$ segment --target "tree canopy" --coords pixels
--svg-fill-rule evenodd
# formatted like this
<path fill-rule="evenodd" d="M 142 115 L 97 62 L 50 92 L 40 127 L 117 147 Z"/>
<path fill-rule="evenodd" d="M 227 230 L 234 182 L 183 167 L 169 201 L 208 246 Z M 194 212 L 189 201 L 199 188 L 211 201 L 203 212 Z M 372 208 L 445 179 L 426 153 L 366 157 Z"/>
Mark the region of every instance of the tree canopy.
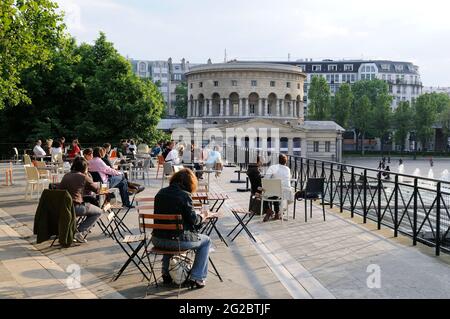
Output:
<path fill-rule="evenodd" d="M 330 93 L 329 87 L 326 79 L 321 76 L 313 76 L 311 82 L 308 94 L 309 105 L 308 108 L 308 118 L 312 120 L 328 120 L 330 117 L 330 108 L 331 104 Z"/>
<path fill-rule="evenodd" d="M 82 44 L 78 46 L 72 38 L 66 38 L 60 42 L 58 49 L 53 51 L 50 59 L 51 69 L 37 65 L 22 72 L 22 82 L 30 97 L 30 103 L 8 104 L 0 114 L 2 136 L 9 136 L 8 132 L 17 132 L 14 140 L 21 141 L 58 136 L 76 137 L 88 143 L 101 143 L 129 137 L 151 141 L 164 107 L 164 100 L 158 89 L 151 81 L 138 78 L 132 71 L 130 63 L 115 50 L 113 44 L 107 41 L 106 37 L 102 32 L 94 45 Z"/>
<path fill-rule="evenodd" d="M 51 60 L 53 52 L 58 46 L 61 39 L 64 35 L 65 26 L 62 22 L 62 16 L 54 10 L 58 7 L 53 1 L 47 0 L 2 0 L 0 3 L 0 109 L 4 108 L 6 103 L 13 105 L 17 105 L 20 103 L 32 103 L 27 89 L 22 84 L 22 79 L 21 75 L 24 70 L 37 66 L 45 67 L 49 69 L 52 67 Z"/>
<path fill-rule="evenodd" d="M 180 117 L 185 118 L 187 117 L 188 92 L 187 82 L 183 82 L 178 85 L 177 86 L 175 90 L 176 97 L 175 106 L 176 115 Z"/>

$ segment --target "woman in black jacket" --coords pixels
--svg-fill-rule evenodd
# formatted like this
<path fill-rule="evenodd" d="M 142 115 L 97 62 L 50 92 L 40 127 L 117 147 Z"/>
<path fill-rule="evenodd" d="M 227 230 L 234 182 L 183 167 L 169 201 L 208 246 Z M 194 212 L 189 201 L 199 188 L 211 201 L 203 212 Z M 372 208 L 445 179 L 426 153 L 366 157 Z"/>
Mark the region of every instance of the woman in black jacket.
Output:
<path fill-rule="evenodd" d="M 209 237 L 203 234 L 198 234 L 197 230 L 206 218 L 208 213 L 198 214 L 194 209 L 191 194 L 196 191 L 198 182 L 196 177 L 192 171 L 188 169 L 183 169 L 172 176 L 169 186 L 160 190 L 155 197 L 155 201 L 154 214 L 181 214 L 182 218 L 183 230 L 178 231 L 170 230 L 153 230 L 152 237 L 152 242 L 155 247 L 168 250 L 178 250 L 193 249 L 196 253 L 190 276 L 190 285 L 199 288 L 204 287 L 208 271 L 209 250 L 211 242 Z M 169 267 L 170 255 L 163 255 L 162 266 L 163 279 L 165 283 L 171 283 L 171 278 L 168 271 Z M 155 223 L 168 223 L 173 221 L 156 220 Z"/>

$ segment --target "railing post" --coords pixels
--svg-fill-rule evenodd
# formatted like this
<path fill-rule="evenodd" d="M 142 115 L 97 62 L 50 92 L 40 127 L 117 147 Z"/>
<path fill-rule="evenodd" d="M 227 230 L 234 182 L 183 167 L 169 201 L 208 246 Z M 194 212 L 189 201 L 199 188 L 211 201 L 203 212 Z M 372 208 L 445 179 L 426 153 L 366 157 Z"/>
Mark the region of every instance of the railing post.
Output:
<path fill-rule="evenodd" d="M 382 187 L 381 176 L 381 172 L 378 172 L 377 177 L 378 175 L 377 192 L 377 229 L 380 230 L 381 228 L 381 191 Z"/>
<path fill-rule="evenodd" d="M 296 156 L 294 159 L 294 165 L 295 179 L 298 180 L 298 164 L 297 166 L 298 159 Z M 297 184 L 296 185 L 297 187 Z"/>
<path fill-rule="evenodd" d="M 343 189 L 343 183 L 344 179 L 343 172 L 343 167 L 344 166 L 340 165 L 340 213 L 344 212 L 343 211 L 344 202 Z"/>
<path fill-rule="evenodd" d="M 314 166 L 313 177 L 316 178 L 317 176 L 317 162 L 318 161 L 314 160 Z"/>
<path fill-rule="evenodd" d="M 399 189 L 398 180 L 398 176 L 396 173 L 395 178 L 394 199 L 394 237 L 398 237 L 398 196 L 398 187 Z"/>
<path fill-rule="evenodd" d="M 303 175 L 304 167 L 303 158 L 300 158 L 300 181 L 301 185 L 300 190 L 303 190 L 304 183 L 303 179 Z"/>
<path fill-rule="evenodd" d="M 356 184 L 354 172 L 354 167 L 352 167 L 351 170 L 351 200 L 350 198 L 351 204 L 351 218 L 354 218 L 354 211 L 355 207 L 354 198 L 354 191 Z"/>
<path fill-rule="evenodd" d="M 417 244 L 417 217 L 418 197 L 418 178 L 414 178 L 414 184 L 413 203 L 413 246 L 416 246 Z"/>
<path fill-rule="evenodd" d="M 291 155 L 287 155 L 289 156 L 289 167 L 292 171 L 292 156 Z"/>
<path fill-rule="evenodd" d="M 307 180 L 310 176 L 310 162 L 308 158 L 306 161 L 307 168 L 306 166 L 306 178 Z"/>
<path fill-rule="evenodd" d="M 367 171 L 365 168 L 363 174 L 364 178 L 363 187 L 363 223 L 366 223 L 367 221 Z"/>
<path fill-rule="evenodd" d="M 440 256 L 441 237 L 440 239 L 441 234 L 440 229 L 440 219 L 441 199 L 441 182 L 437 182 L 437 187 L 436 214 L 436 236 L 435 240 L 436 244 L 436 256 Z"/>
<path fill-rule="evenodd" d="M 334 169 L 334 165 L 335 164 L 331 163 L 330 168 L 330 185 L 329 189 L 330 193 L 330 201 L 329 206 L 330 204 L 330 209 L 333 208 L 333 178 L 334 174 L 333 169 Z"/>
<path fill-rule="evenodd" d="M 321 170 L 322 168 L 321 174 L 321 178 L 325 178 L 325 162 L 322 161 Z"/>

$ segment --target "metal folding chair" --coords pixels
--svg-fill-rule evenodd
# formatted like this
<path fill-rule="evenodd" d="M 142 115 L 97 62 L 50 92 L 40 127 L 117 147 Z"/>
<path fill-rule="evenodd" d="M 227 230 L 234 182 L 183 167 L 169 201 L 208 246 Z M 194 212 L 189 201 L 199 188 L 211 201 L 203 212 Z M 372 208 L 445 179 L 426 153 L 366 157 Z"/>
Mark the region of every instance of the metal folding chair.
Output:
<path fill-rule="evenodd" d="M 114 278 L 113 281 L 115 281 L 119 278 L 129 265 L 131 263 L 133 263 L 146 279 L 150 280 L 149 276 L 146 274 L 149 273 L 150 275 L 153 271 L 147 267 L 139 253 L 143 248 L 147 246 L 147 241 L 146 234 L 142 233 L 137 235 L 123 235 L 117 222 L 114 210 L 108 214 L 108 220 L 115 225 L 112 231 L 110 232 L 111 236 L 126 254 L 128 258 Z M 144 270 L 145 269 L 147 273 Z"/>
<path fill-rule="evenodd" d="M 324 184 L 325 178 L 308 178 L 306 185 L 304 190 L 298 191 L 295 193 L 294 202 L 294 208 L 293 217 L 295 220 L 296 206 L 296 202 L 303 199 L 305 200 L 305 222 L 307 222 L 307 200 L 310 199 L 310 218 L 312 218 L 312 201 L 321 198 L 321 204 L 323 212 L 323 216 L 324 222 L 326 219 L 325 215 L 324 198 Z"/>
<path fill-rule="evenodd" d="M 237 236 L 244 230 L 251 239 L 255 242 L 256 242 L 256 240 L 247 226 L 254 216 L 256 215 L 255 212 L 239 208 L 234 208 L 236 209 L 231 209 L 232 214 L 233 214 L 238 222 L 238 224 L 231 230 L 227 236 L 229 238 L 234 231 L 239 229 L 239 230 L 236 234 L 230 241 L 234 241 Z M 242 218 L 238 215 L 243 215 L 243 217 Z M 240 230 L 239 228 L 240 225 Z"/>

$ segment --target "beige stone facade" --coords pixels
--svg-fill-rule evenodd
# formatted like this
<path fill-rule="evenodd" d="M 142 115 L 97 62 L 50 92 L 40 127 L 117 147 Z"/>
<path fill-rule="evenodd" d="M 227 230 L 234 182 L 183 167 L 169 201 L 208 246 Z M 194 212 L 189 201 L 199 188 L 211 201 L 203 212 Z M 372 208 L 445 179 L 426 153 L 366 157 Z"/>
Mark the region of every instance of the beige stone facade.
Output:
<path fill-rule="evenodd" d="M 299 67 L 275 64 L 236 62 L 237 63 L 211 64 L 195 67 L 186 74 L 188 85 L 188 120 L 203 119 L 208 122 L 214 123 L 225 123 L 240 119 L 260 117 L 269 118 L 283 122 L 300 122 L 304 119 L 303 110 L 303 87 L 306 76 Z"/>

